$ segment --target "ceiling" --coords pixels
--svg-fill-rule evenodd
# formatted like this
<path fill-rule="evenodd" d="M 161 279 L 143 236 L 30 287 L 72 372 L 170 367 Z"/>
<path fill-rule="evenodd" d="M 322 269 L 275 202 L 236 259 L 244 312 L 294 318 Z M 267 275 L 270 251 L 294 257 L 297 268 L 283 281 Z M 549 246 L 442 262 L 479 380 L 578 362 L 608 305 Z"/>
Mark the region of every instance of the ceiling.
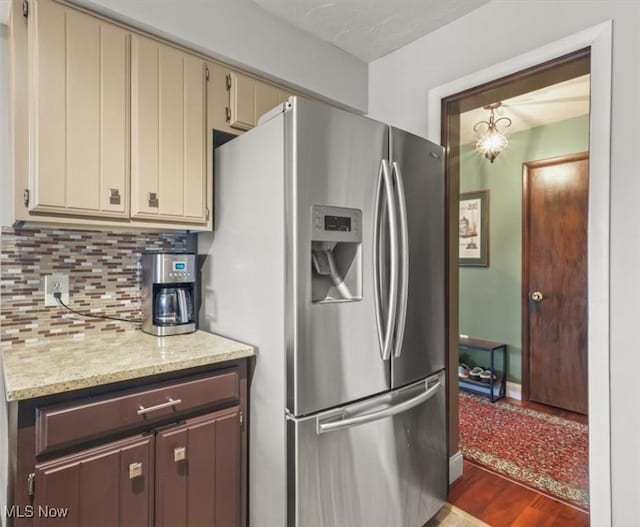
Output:
<path fill-rule="evenodd" d="M 590 105 L 590 75 L 575 78 L 509 99 L 502 101 L 502 106 L 495 111 L 495 118 L 506 117 L 512 119 L 512 125 L 505 130 L 498 123 L 498 129 L 508 137 L 517 132 L 575 117 L 588 114 Z M 479 121 L 488 120 L 489 112 L 481 107 L 461 114 L 460 118 L 461 136 L 461 144 L 475 143 L 483 133 L 473 132 L 473 126 Z M 487 127 L 482 127 L 481 132 L 485 131 Z"/>
<path fill-rule="evenodd" d="M 490 0 L 251 0 L 265 10 L 287 21 L 296 27 L 336 46 L 368 63 L 396 50 L 483 5 Z"/>

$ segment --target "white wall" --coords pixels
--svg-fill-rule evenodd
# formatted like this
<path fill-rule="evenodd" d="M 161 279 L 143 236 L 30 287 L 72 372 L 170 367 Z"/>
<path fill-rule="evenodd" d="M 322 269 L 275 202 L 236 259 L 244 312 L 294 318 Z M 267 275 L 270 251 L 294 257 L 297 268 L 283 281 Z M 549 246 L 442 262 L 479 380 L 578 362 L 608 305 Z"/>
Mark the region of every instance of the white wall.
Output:
<path fill-rule="evenodd" d="M 611 164 L 611 256 L 610 313 L 612 504 L 614 526 L 628 527 L 640 525 L 636 507 L 640 500 L 640 459 L 637 446 L 640 433 L 640 413 L 636 411 L 638 370 L 635 334 L 638 323 L 636 301 L 640 296 L 640 248 L 638 226 L 640 222 L 640 181 L 637 152 L 640 135 L 640 62 L 637 58 L 640 51 L 640 2 L 617 0 L 511 1 L 495 0 L 443 28 L 371 64 L 370 79 L 369 115 L 426 136 L 428 119 L 427 99 L 429 90 L 527 52 L 607 20 L 613 20 L 613 58 Z M 592 423 L 593 427 L 606 427 L 607 423 Z"/>
<path fill-rule="evenodd" d="M 248 0 L 74 0 L 79 4 L 101 11 L 153 33 L 161 35 L 207 54 L 256 73 L 307 91 L 315 95 L 362 112 L 367 111 L 368 83 L 368 65 L 334 46 L 300 30 L 263 10 Z"/>
<path fill-rule="evenodd" d="M 10 218 L 11 214 L 11 205 L 13 193 L 13 187 L 9 171 L 10 167 L 9 126 L 8 89 L 8 29 L 6 25 L 0 24 L 0 225 L 9 225 L 13 222 Z"/>

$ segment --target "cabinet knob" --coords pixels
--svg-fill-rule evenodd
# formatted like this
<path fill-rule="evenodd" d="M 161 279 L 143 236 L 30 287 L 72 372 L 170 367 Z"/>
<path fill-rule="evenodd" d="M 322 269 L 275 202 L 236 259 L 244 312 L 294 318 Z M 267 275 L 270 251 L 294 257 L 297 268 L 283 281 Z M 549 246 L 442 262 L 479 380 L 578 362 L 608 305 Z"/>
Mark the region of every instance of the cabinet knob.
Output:
<path fill-rule="evenodd" d="M 158 207 L 158 198 L 157 193 L 153 192 L 149 192 L 147 196 L 148 202 L 150 207 Z"/>
<path fill-rule="evenodd" d="M 135 463 L 131 463 L 129 466 L 129 479 L 134 479 L 142 476 L 142 464 L 141 462 L 137 462 Z"/>
<path fill-rule="evenodd" d="M 186 447 L 176 447 L 174 450 L 174 461 L 177 462 L 182 461 L 186 459 Z"/>

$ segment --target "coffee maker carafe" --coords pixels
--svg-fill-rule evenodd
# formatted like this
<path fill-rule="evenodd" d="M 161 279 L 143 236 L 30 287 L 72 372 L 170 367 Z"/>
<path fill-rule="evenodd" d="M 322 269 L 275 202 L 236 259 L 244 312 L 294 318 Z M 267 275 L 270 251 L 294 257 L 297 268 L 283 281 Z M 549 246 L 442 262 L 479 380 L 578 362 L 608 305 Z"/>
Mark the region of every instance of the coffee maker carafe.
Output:
<path fill-rule="evenodd" d="M 190 333 L 196 330 L 194 307 L 194 296 L 196 283 L 195 254 L 191 253 L 143 253 L 142 258 L 142 297 L 143 319 L 142 330 L 153 335 L 163 336 Z"/>

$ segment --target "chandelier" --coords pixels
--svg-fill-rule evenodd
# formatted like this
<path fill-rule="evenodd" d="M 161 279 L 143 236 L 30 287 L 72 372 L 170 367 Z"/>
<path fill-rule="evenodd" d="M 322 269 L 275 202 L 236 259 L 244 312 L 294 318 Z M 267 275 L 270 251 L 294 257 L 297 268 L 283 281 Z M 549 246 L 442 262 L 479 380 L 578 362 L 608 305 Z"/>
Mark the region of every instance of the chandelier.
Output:
<path fill-rule="evenodd" d="M 483 107 L 485 109 L 490 111 L 489 121 L 480 121 L 474 125 L 473 131 L 478 132 L 483 126 L 487 127 L 486 131 L 476 144 L 476 150 L 487 158 L 492 163 L 499 154 L 508 147 L 508 139 L 499 131 L 497 127 L 500 122 L 503 122 L 504 128 L 509 127 L 512 123 L 511 119 L 504 117 L 495 120 L 494 110 L 501 106 L 502 102 L 497 102 Z"/>

